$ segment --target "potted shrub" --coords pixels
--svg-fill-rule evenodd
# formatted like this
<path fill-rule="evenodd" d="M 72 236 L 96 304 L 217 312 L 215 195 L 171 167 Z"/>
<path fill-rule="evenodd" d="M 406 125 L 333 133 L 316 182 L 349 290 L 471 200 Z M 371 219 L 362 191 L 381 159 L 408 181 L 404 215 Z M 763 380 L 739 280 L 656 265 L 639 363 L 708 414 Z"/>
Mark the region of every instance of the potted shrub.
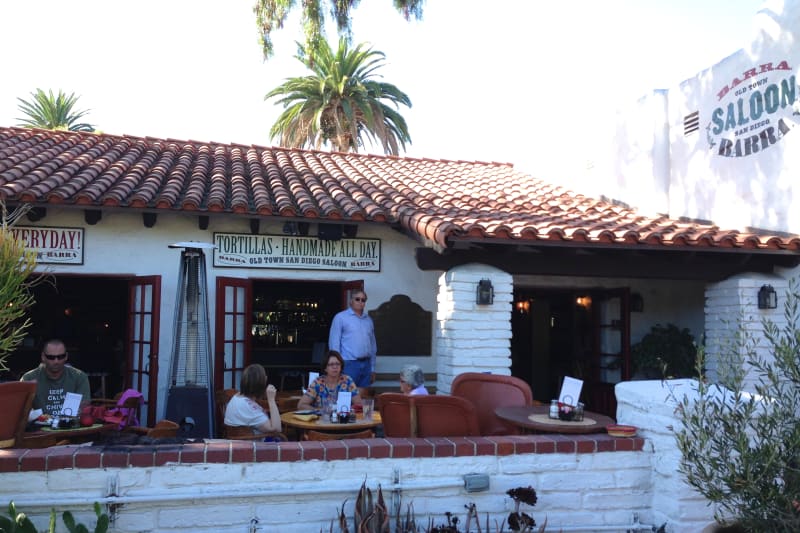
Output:
<path fill-rule="evenodd" d="M 687 328 L 679 329 L 675 324 L 668 324 L 664 326 L 657 324 L 640 341 L 631 347 L 631 352 L 633 367 L 633 379 L 661 379 L 687 377 L 695 377 L 697 350 L 694 339 Z"/>

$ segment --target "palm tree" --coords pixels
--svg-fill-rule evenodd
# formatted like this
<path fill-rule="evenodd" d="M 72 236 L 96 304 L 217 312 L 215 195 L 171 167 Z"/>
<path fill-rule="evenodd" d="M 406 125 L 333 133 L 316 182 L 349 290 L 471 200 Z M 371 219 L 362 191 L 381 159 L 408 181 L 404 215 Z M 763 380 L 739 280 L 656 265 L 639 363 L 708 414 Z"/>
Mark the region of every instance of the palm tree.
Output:
<path fill-rule="evenodd" d="M 31 92 L 32 100 L 28 101 L 18 97 L 19 102 L 18 109 L 28 117 L 26 118 L 18 118 L 21 122 L 18 126 L 33 128 L 41 128 L 53 130 L 86 131 L 91 132 L 96 130 L 91 124 L 78 122 L 89 110 L 75 111 L 73 109 L 79 98 L 73 94 L 67 95 L 59 89 L 58 93 L 55 97 L 51 89 L 46 93 L 41 89 L 37 88 L 36 92 Z"/>
<path fill-rule="evenodd" d="M 362 44 L 350 50 L 346 41 L 343 37 L 335 54 L 326 41 L 313 53 L 299 45 L 301 51 L 297 58 L 313 71 L 313 75 L 287 79 L 284 83 L 267 94 L 265 98 L 281 97 L 275 104 L 283 104 L 284 110 L 270 130 L 271 138 L 280 137 L 279 145 L 292 148 L 319 147 L 329 144 L 334 150 L 344 152 L 355 151 L 364 144 L 365 136 L 373 143 L 380 142 L 385 154 L 398 155 L 398 142 L 405 151 L 405 143 L 411 141 L 405 120 L 397 110 L 399 103 L 411 107 L 410 97 L 393 85 L 375 80 L 375 72 L 381 66 L 385 55 Z"/>
<path fill-rule="evenodd" d="M 253 9 L 255 14 L 263 56 L 266 60 L 273 55 L 274 51 L 270 33 L 275 29 L 281 29 L 290 13 L 297 3 L 293 0 L 257 0 Z M 326 18 L 326 11 L 322 5 L 324 0 L 304 0 L 300 2 L 302 11 L 301 23 L 304 29 L 306 49 L 314 50 L 324 42 L 324 29 Z M 351 34 L 351 23 L 350 10 L 358 4 L 359 0 L 329 0 L 330 5 L 327 10 L 336 22 L 339 35 L 344 36 L 349 42 Z M 425 0 L 392 0 L 394 6 L 408 21 L 412 16 L 418 20 L 422 18 L 422 6 Z"/>

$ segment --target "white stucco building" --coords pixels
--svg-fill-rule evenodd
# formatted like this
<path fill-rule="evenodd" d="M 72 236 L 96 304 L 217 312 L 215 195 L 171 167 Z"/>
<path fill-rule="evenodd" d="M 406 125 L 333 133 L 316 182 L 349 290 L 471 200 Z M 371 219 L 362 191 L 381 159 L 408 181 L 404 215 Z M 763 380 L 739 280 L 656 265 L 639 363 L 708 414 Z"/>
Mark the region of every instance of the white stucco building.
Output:
<path fill-rule="evenodd" d="M 712 511 L 675 476 L 676 450 L 669 431 L 671 405 L 659 382 L 624 383 L 631 375 L 630 347 L 656 323 L 673 323 L 707 340 L 710 356 L 734 326 L 730 316 L 779 317 L 780 309 L 759 309 L 755 302 L 760 287 L 771 284 L 780 296 L 800 268 L 800 217 L 791 208 L 800 183 L 798 78 L 800 1 L 771 2 L 759 14 L 752 44 L 677 86 L 654 92 L 620 113 L 612 150 L 569 190 L 516 171 L 509 165 L 356 155 L 0 127 L 0 196 L 9 204 L 28 203 L 36 208 L 22 224 L 29 244 L 43 252 L 43 264 L 55 277 L 59 293 L 42 290 L 31 339 L 13 362 L 16 370 L 34 365 L 39 342 L 50 336 L 67 336 L 81 365 L 112 383 L 141 389 L 148 398 L 147 422 L 167 416 L 180 250 L 167 247 L 176 242 L 217 245 L 207 258 L 213 388 L 236 386 L 238 371 L 252 361 L 266 365 L 272 381 L 314 368 L 314 344 L 324 343 L 326 323 L 353 287 L 364 286 L 380 334 L 377 370 L 386 388 L 403 363 L 420 363 L 443 394 L 456 374 L 467 370 L 512 374 L 529 381 L 538 400 L 551 399 L 565 374 L 584 378 L 587 407 L 639 426 L 642 449 L 580 456 L 581 443 L 545 462 L 523 450 L 518 464 L 494 456 L 426 462 L 424 469 L 400 456 L 358 466 L 348 483 L 379 465 L 376 475 L 388 480 L 396 468 L 418 477 L 448 478 L 447 497 L 465 497 L 449 470 L 483 469 L 509 486 L 532 474 L 563 497 L 551 508 L 561 524 L 603 525 L 587 515 L 601 509 L 604 525 L 626 523 L 633 507 L 646 524 L 668 523 L 671 531 L 698 531 L 711 521 Z M 123 476 L 131 492 L 157 499 L 171 489 L 168 477 L 150 464 L 140 478 Z M 132 524 L 126 531 L 177 529 L 192 507 L 189 498 L 159 507 L 168 518 Z M 8 466 L 27 496 L 68 472 L 26 474 Z M 580 486 L 582 479 L 608 480 L 615 503 Z M 481 280 L 491 280 L 495 297 L 489 305 L 476 303 L 476 288 Z M 571 515 L 564 491 L 579 493 L 585 514 Z M 234 485 L 246 481 L 246 475 L 204 465 Z M 250 497 L 284 501 L 289 491 L 265 495 L 253 489 Z M 287 478 L 299 468 L 282 462 L 275 471 Z M 93 488 L 105 484 L 104 475 L 92 471 Z M 263 475 L 263 466 L 254 460 L 249 472 Z M 335 507 L 344 488 L 327 499 Z M 229 490 L 216 479 L 209 490 Z M 196 465 L 190 480 L 203 482 Z M 338 465 L 326 465 L 334 475 L 342 475 Z M 248 514 L 259 506 L 246 499 Z M 226 448 L 227 460 L 240 452 Z M 151 490 L 145 478 L 159 480 Z"/>

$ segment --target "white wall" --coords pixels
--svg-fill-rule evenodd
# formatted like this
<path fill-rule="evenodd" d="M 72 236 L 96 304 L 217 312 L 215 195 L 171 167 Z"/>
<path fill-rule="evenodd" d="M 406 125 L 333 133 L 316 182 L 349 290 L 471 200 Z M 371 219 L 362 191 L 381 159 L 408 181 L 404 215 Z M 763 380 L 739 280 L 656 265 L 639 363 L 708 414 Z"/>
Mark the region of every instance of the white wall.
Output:
<path fill-rule="evenodd" d="M 653 523 L 659 525 L 667 522 L 667 533 L 698 533 L 714 521 L 713 510 L 706 499 L 684 482 L 677 469 L 680 461 L 680 452 L 677 447 L 672 427 L 681 428 L 674 413 L 678 402 L 686 393 L 691 397 L 696 391 L 689 380 L 669 380 L 665 381 L 635 381 L 619 383 L 615 388 L 617 403 L 617 422 L 638 427 L 638 435 L 647 439 L 648 451 L 652 453 L 652 464 L 651 479 L 652 487 L 650 507 Z"/>
<path fill-rule="evenodd" d="M 754 20 L 751 44 L 688 80 L 668 88 L 666 109 L 661 105 L 662 93 L 656 92 L 636 102 L 620 113 L 610 159 L 598 161 L 588 178 L 581 183 L 640 209 L 647 214 L 666 213 L 673 218 L 682 217 L 709 220 L 725 229 L 745 229 L 749 227 L 800 233 L 800 212 L 792 208 L 800 194 L 800 180 L 796 179 L 800 166 L 800 133 L 793 130 L 800 122 L 800 88 L 796 87 L 800 62 L 800 0 L 776 0 L 765 4 Z M 771 126 L 776 132 L 779 119 L 793 129 L 775 143 L 752 154 L 739 157 L 722 157 L 718 150 L 722 138 L 741 142 Z M 778 89 L 793 76 L 795 81 L 794 102 L 772 113 L 762 112 L 757 120 L 749 116 L 750 98 L 763 99 L 767 87 L 774 84 Z M 714 114 L 719 109 L 718 119 L 725 120 L 729 105 L 733 106 L 737 125 L 716 136 Z M 684 116 L 699 110 L 699 132 L 684 136 Z M 669 153 L 668 201 L 664 202 L 662 177 L 664 153 Z M 746 116 L 739 121 L 739 98 Z M 775 70 L 784 60 L 789 70 Z M 771 124 L 757 126 L 767 119 Z M 662 133 L 668 128 L 668 140 Z"/>
<path fill-rule="evenodd" d="M 559 531 L 560 527 L 585 526 L 581 531 L 600 531 L 595 527 L 620 526 L 609 531 L 624 531 L 636 512 L 645 524 L 649 519 L 651 453 L 642 452 L 573 453 L 559 453 L 395 459 L 355 459 L 351 460 L 178 465 L 174 464 L 153 468 L 81 469 L 79 481 L 76 470 L 66 469 L 43 472 L 4 473 L 0 491 L 0 502 L 15 501 L 19 509 L 29 514 L 40 530 L 46 529 L 49 510 L 53 506 L 60 512 L 71 508 L 79 521 L 92 526 L 96 522 L 90 506 L 113 492 L 121 504 L 112 529 L 115 533 L 186 532 L 245 533 L 255 518 L 260 532 L 309 533 L 328 530 L 343 502 L 352 527 L 353 505 L 357 491 L 364 480 L 372 491 L 381 485 L 387 505 L 392 505 L 392 488 L 397 487 L 403 511 L 412 503 L 419 525 L 426 527 L 430 516 L 438 526 L 445 523 L 444 513 L 449 511 L 460 517 L 462 529 L 466 503 L 475 502 L 484 528 L 487 512 L 492 524 L 501 523 L 513 509 L 513 502 L 504 493 L 511 488 L 534 486 L 540 499 L 534 508 L 523 505 L 520 510 L 529 514 L 541 525 L 547 519 L 547 531 Z M 463 474 L 480 472 L 490 477 L 490 491 L 465 493 Z"/>
<path fill-rule="evenodd" d="M 437 392 L 449 393 L 454 376 L 464 372 L 488 372 L 510 376 L 510 342 L 512 334 L 510 320 L 513 297 L 512 276 L 497 268 L 480 264 L 469 264 L 456 267 L 440 276 L 439 283 L 436 337 L 437 369 Z M 476 291 L 479 281 L 488 279 L 493 284 L 494 296 L 493 303 L 489 305 L 477 305 L 476 300 Z"/>

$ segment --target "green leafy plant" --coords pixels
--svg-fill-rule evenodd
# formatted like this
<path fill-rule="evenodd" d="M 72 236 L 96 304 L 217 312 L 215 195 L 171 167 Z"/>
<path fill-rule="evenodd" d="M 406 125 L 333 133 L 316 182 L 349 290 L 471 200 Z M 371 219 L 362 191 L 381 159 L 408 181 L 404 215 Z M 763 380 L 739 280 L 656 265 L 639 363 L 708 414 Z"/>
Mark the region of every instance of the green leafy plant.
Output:
<path fill-rule="evenodd" d="M 696 376 L 695 369 L 697 350 L 694 338 L 687 328 L 680 329 L 674 324 L 661 325 L 656 323 L 651 329 L 640 341 L 631 347 L 631 352 L 634 372 L 646 377 L 659 379 Z"/>
<path fill-rule="evenodd" d="M 13 237 L 12 227 L 16 221 L 29 210 L 28 206 L 21 207 L 9 214 L 4 203 L 0 202 L 0 371 L 7 370 L 5 362 L 10 353 L 20 344 L 31 324 L 27 314 L 34 301 L 31 287 L 42 280 L 42 276 L 34 274 L 36 266 L 36 254 L 25 249 L 23 244 Z"/>
<path fill-rule="evenodd" d="M 13 501 L 9 503 L 8 511 L 9 517 L 0 516 L 0 532 L 5 533 L 38 533 L 34 525 L 30 520 L 25 513 L 19 512 L 16 508 L 15 504 Z"/>
<path fill-rule="evenodd" d="M 100 504 L 96 502 L 94 504 L 94 510 L 97 517 L 97 522 L 93 533 L 106 533 L 109 526 L 109 519 L 108 515 L 102 512 Z M 70 533 L 89 533 L 88 529 L 85 525 L 75 522 L 73 515 L 69 511 L 65 511 L 62 517 L 65 524 Z"/>
<path fill-rule="evenodd" d="M 759 342 L 740 322 L 736 334 L 720 356 L 718 370 L 721 384 L 698 380 L 696 398 L 685 396 L 678 398 L 678 418 L 682 426 L 675 434 L 681 455 L 679 470 L 689 484 L 715 504 L 715 519 L 724 526 L 733 521 L 749 532 L 779 532 L 800 531 L 800 422 L 800 298 L 796 281 L 791 281 L 784 303 L 784 323 L 780 326 L 769 320 L 762 321 L 763 342 Z M 703 367 L 704 351 L 700 350 L 697 363 L 698 374 Z M 749 394 L 745 389 L 746 379 L 755 379 Z M 752 372 L 749 378 L 743 363 L 749 364 Z"/>
<path fill-rule="evenodd" d="M 9 503 L 8 511 L 9 517 L 0 516 L 0 533 L 39 533 L 34 525 L 25 513 L 19 512 L 16 507 L 13 501 Z M 102 512 L 100 504 L 96 502 L 94 504 L 94 510 L 97 517 L 97 523 L 93 533 L 106 533 L 109 526 L 109 519 L 108 515 Z M 62 516 L 65 525 L 70 533 L 89 533 L 89 529 L 84 525 L 80 523 L 76 523 L 72 513 L 65 511 Z M 55 509 L 51 509 L 47 533 L 55 533 L 56 529 L 56 513 Z"/>

